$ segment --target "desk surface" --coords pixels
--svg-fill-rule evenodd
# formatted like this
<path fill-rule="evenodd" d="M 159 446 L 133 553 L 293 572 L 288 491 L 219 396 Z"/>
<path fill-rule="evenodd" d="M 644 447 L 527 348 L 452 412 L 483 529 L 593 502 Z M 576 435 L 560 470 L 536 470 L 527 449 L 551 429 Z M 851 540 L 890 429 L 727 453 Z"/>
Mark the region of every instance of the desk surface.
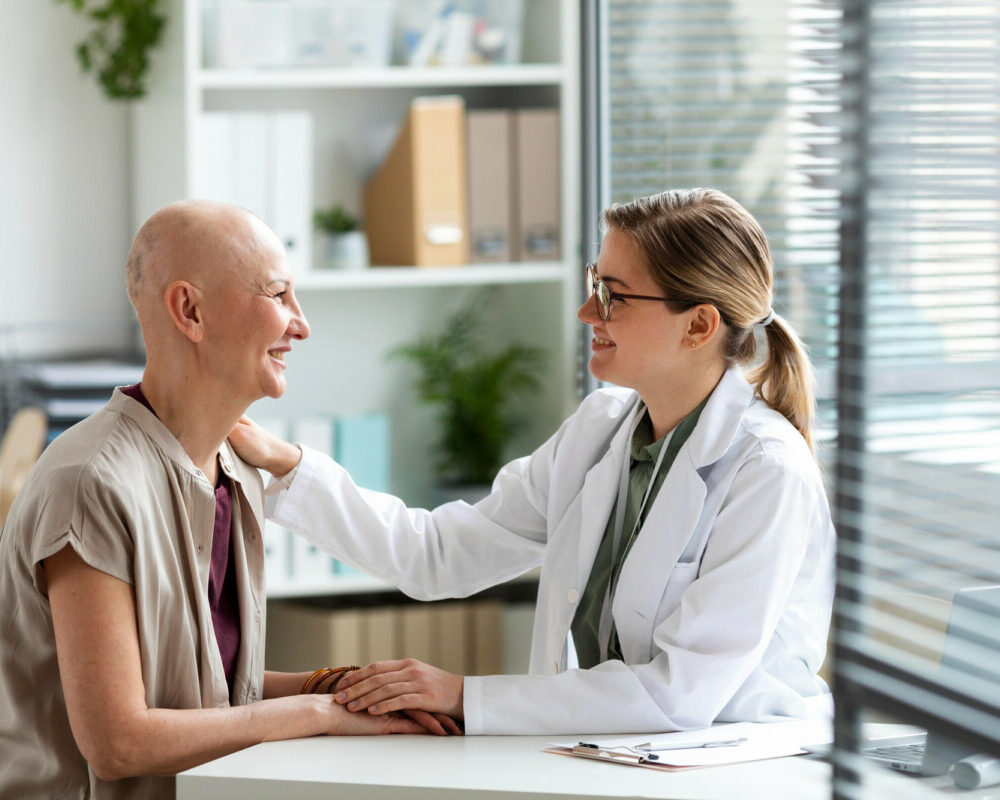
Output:
<path fill-rule="evenodd" d="M 830 800 L 830 767 L 815 756 L 800 756 L 670 773 L 568 757 L 542 752 L 551 740 L 565 741 L 576 737 L 464 737 L 390 736 L 386 737 L 319 737 L 258 745 L 182 773 L 177 779 L 177 800 L 307 800 L 336 797 L 364 800 L 451 800 L 468 796 L 493 800 L 558 800 L 637 797 L 677 800 L 772 800 L 789 797 L 798 800 Z M 978 799 L 983 793 L 955 791 L 949 778 L 918 779 L 879 768 L 871 779 L 872 797 L 938 798 L 957 794 L 969 800 Z"/>

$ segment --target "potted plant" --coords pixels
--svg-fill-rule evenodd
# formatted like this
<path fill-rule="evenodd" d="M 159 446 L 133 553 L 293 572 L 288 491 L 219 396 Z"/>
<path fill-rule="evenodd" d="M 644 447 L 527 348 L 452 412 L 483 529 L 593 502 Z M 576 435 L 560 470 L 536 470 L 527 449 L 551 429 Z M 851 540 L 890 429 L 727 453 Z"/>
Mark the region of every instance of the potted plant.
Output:
<path fill-rule="evenodd" d="M 322 263 L 329 268 L 353 270 L 363 269 L 369 266 L 369 258 L 366 238 L 360 228 L 360 220 L 349 213 L 340 205 L 334 205 L 325 209 L 317 209 L 314 214 L 314 227 L 325 239 L 325 257 Z"/>
<path fill-rule="evenodd" d="M 131 99 L 144 97 L 146 93 L 146 77 L 149 66 L 149 52 L 160 42 L 167 19 L 160 11 L 161 0 L 132 0 L 128 2 L 100 2 L 93 0 L 56 0 L 65 3 L 93 23 L 93 28 L 86 38 L 76 46 L 76 57 L 83 71 L 94 71 L 106 95 L 112 99 Z"/>
<path fill-rule="evenodd" d="M 390 351 L 389 357 L 410 361 L 419 369 L 414 386 L 421 401 L 434 407 L 437 415 L 438 430 L 434 445 L 436 452 L 434 464 L 441 489 L 441 500 L 461 498 L 473 501 L 488 493 L 490 484 L 505 460 L 505 447 L 522 423 L 513 401 L 538 391 L 544 358 L 542 349 L 515 342 L 495 351 L 488 350 L 483 340 L 483 324 L 492 293 L 487 290 L 473 295 L 468 302 L 446 320 L 440 333 L 425 335 L 414 343 L 397 346 Z"/>

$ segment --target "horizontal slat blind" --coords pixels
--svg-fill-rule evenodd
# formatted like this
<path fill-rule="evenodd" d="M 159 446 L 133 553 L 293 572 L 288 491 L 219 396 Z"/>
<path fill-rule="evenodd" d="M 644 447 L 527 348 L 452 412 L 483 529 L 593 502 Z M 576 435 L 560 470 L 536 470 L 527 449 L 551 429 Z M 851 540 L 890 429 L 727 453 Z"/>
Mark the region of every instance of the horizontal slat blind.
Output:
<path fill-rule="evenodd" d="M 842 398 L 838 529 L 841 533 L 838 614 L 838 669 L 845 691 L 863 702 L 890 709 L 921 724 L 975 736 L 981 749 L 1000 749 L 1000 606 L 990 608 L 979 624 L 945 632 L 957 589 L 1000 583 L 1000 7 L 991 2 L 859 0 L 850 4 L 863 63 L 844 88 L 862 98 L 858 119 L 865 125 L 845 130 L 849 149 L 857 154 L 860 206 L 865 212 L 858 263 L 844 267 L 864 279 L 863 319 L 841 339 L 855 344 L 839 368 L 858 396 Z M 868 796 L 862 791 L 839 787 L 843 796 Z"/>
<path fill-rule="evenodd" d="M 607 166 L 604 202 L 623 201 L 671 187 L 706 185 L 722 189 L 747 206 L 767 230 L 775 258 L 777 307 L 804 335 L 819 374 L 821 439 L 841 536 L 839 580 L 840 676 L 856 700 L 878 705 L 892 695 L 926 724 L 939 717 L 1000 742 L 1000 704 L 990 686 L 1000 686 L 1000 667 L 984 675 L 971 669 L 943 673 L 939 665 L 953 594 L 958 588 L 1000 583 L 1000 3 L 984 0 L 602 0 L 606 22 L 603 103 Z M 979 657 L 1000 666 L 1000 652 L 987 659 L 996 642 L 979 642 Z"/>
<path fill-rule="evenodd" d="M 727 192 L 750 210 L 766 230 L 775 261 L 775 308 L 794 323 L 809 345 L 817 370 L 821 397 L 831 400 L 836 349 L 839 200 L 836 124 L 840 114 L 837 14 L 820 2 L 730 2 L 726 0 L 607 0 L 605 103 L 609 180 L 604 193 L 604 203 L 625 201 L 669 188 L 710 186 Z M 822 439 L 832 439 L 832 402 L 821 403 Z"/>

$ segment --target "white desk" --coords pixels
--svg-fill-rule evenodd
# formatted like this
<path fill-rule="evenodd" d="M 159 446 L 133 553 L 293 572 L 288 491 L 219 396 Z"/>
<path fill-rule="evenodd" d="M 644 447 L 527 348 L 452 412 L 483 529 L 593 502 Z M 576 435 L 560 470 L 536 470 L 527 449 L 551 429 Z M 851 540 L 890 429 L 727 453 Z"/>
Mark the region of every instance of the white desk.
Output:
<path fill-rule="evenodd" d="M 593 798 L 668 798 L 672 800 L 830 800 L 830 766 L 811 755 L 670 773 L 542 753 L 550 741 L 567 741 L 578 737 L 466 737 L 390 736 L 386 737 L 320 737 L 259 745 L 182 773 L 177 779 L 177 800 L 303 800 L 339 798 L 354 800 L 450 800 L 473 797 L 489 800 L 571 800 Z M 879 789 L 871 797 L 942 798 L 942 794 L 974 800 L 1000 797 L 1000 788 L 978 792 L 958 792 L 947 777 L 918 779 L 879 768 L 870 785 Z"/>

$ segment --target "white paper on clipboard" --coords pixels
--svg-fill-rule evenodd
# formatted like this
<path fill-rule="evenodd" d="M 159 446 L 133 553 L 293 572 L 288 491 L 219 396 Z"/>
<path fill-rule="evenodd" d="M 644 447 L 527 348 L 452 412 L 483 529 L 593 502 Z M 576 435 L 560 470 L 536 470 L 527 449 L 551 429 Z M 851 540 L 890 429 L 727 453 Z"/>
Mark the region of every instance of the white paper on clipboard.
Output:
<path fill-rule="evenodd" d="M 827 720 L 792 720 L 772 723 L 726 723 L 699 730 L 658 734 L 643 734 L 612 738 L 588 738 L 584 740 L 604 749 L 622 748 L 622 753 L 645 743 L 670 745 L 690 743 L 691 749 L 654 751 L 659 758 L 654 762 L 646 762 L 641 766 L 654 767 L 702 767 L 736 763 L 802 754 L 804 746 L 832 742 L 832 724 Z M 579 741 L 552 743 L 551 751 L 570 754 Z M 747 739 L 737 746 L 721 747 L 700 747 L 707 742 L 740 739 Z M 623 760 L 614 763 L 629 763 Z"/>

